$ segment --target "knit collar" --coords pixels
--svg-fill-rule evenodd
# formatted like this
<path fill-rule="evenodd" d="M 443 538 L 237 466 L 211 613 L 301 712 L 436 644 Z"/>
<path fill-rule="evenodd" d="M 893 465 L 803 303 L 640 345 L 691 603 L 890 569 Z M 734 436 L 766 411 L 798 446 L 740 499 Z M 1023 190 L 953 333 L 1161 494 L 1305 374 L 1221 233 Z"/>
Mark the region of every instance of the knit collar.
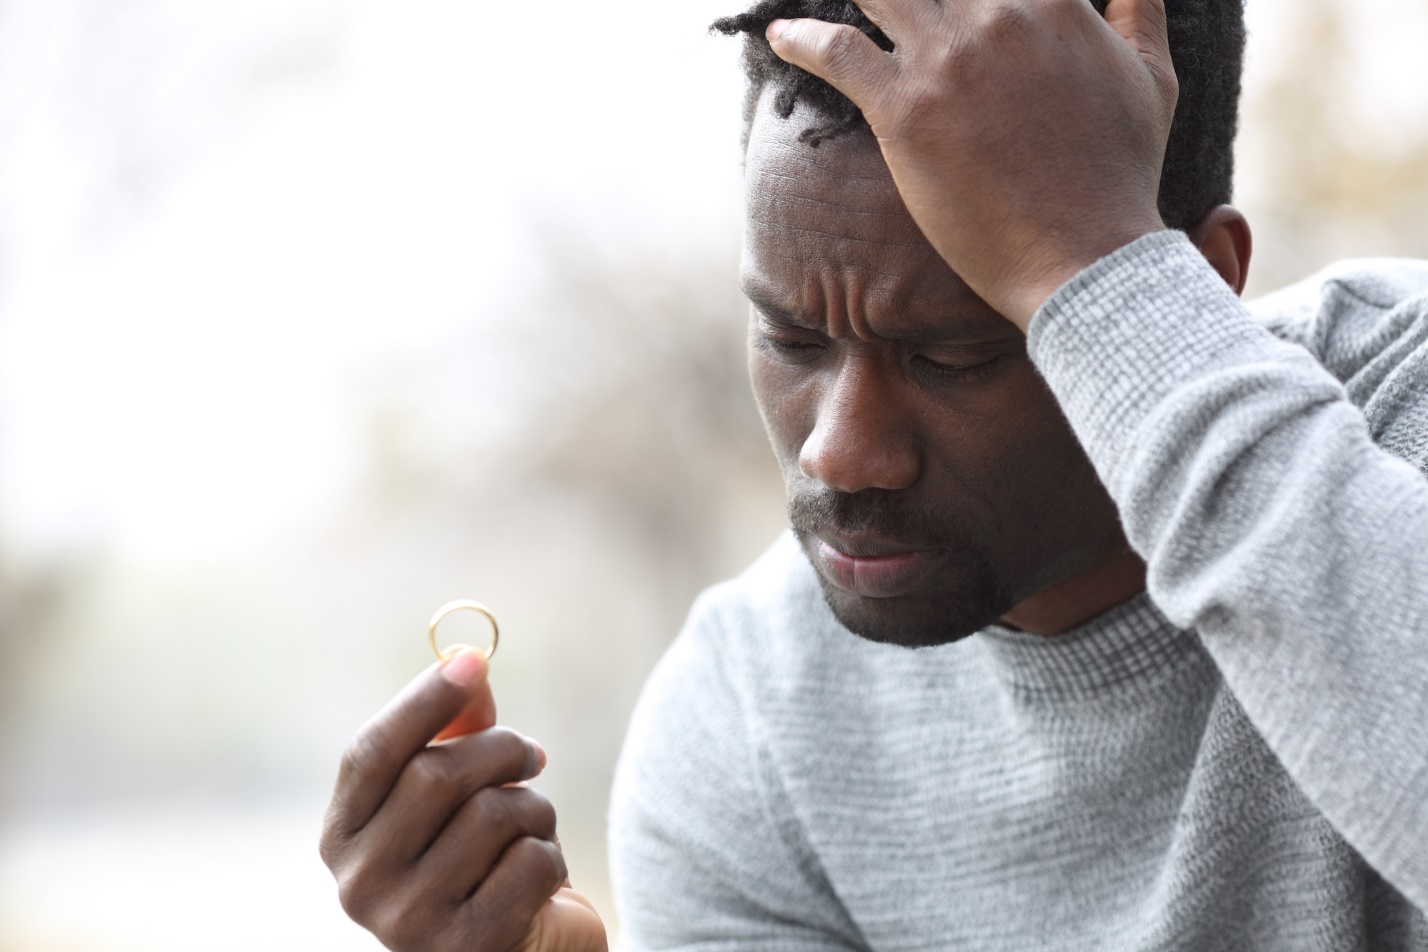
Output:
<path fill-rule="evenodd" d="M 1050 700 L 1091 698 L 1160 682 L 1169 671 L 1196 657 L 1209 662 L 1195 633 L 1178 629 L 1162 614 L 1144 593 L 1071 631 L 1057 636 L 1036 635 L 995 625 L 983 630 L 979 639 L 997 676 L 1026 696 Z"/>

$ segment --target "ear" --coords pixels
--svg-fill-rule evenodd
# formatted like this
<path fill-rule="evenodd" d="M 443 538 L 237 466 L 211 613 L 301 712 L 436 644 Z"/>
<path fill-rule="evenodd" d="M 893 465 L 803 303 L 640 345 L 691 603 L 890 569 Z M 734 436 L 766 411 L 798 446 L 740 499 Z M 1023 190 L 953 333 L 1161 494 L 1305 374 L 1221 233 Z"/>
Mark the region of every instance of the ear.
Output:
<path fill-rule="evenodd" d="M 1247 279 L 1252 250 L 1252 237 L 1248 222 L 1240 211 L 1230 205 L 1220 205 L 1213 209 L 1188 231 L 1188 235 L 1206 259 L 1219 273 L 1236 294 L 1242 294 Z"/>

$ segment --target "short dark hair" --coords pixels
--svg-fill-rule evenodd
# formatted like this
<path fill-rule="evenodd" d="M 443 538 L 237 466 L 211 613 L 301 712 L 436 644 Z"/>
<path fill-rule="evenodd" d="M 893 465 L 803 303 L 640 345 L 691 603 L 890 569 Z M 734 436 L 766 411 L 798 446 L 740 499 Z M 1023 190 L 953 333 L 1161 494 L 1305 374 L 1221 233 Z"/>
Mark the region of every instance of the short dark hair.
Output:
<path fill-rule="evenodd" d="M 1237 128 L 1245 34 L 1243 0 L 1166 0 L 1170 48 L 1181 90 L 1164 161 L 1159 196 L 1159 212 L 1169 228 L 1189 229 L 1214 207 L 1230 202 L 1233 174 L 1233 144 Z M 774 111 L 786 119 L 802 101 L 822 120 L 799 135 L 810 147 L 867 125 L 856 105 L 827 83 L 775 56 L 765 38 L 765 29 L 774 19 L 807 17 L 856 26 L 887 51 L 894 44 L 849 0 L 759 0 L 745 13 L 717 20 L 710 29 L 729 35 L 745 34 L 743 63 L 749 85 L 745 109 L 746 132 L 761 96 L 767 87 L 775 87 Z M 1107 0 L 1089 0 L 1102 15 Z"/>

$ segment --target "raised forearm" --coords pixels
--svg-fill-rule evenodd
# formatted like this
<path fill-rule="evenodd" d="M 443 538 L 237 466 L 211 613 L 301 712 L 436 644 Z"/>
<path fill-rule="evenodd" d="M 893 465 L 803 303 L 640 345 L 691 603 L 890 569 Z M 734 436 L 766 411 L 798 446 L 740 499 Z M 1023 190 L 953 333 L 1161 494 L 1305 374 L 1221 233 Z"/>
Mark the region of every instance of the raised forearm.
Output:
<path fill-rule="evenodd" d="M 1303 349 L 1279 341 L 1258 325 L 1188 241 L 1168 233 L 1143 239 L 1093 266 L 1055 294 L 1031 324 L 1030 350 L 1120 509 L 1128 537 L 1148 562 L 1150 595 L 1175 623 L 1198 630 L 1240 704 L 1303 790 L 1357 850 L 1420 907 L 1428 907 L 1428 617 L 1428 481 L 1415 468 L 1375 446 L 1363 415 L 1336 380 Z"/>

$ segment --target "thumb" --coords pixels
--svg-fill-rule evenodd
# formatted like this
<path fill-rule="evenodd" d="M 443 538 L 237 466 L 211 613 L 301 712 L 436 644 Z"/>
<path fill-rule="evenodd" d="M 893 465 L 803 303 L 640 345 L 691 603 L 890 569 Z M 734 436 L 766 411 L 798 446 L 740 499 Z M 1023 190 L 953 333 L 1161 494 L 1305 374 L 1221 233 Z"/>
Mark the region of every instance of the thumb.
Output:
<path fill-rule="evenodd" d="M 824 80 L 850 99 L 866 114 L 876 91 L 883 86 L 895 67 L 889 57 L 869 38 L 853 26 L 829 23 L 814 19 L 778 19 L 769 24 L 766 35 L 774 53 L 782 59 Z"/>
<path fill-rule="evenodd" d="M 1175 73 L 1170 51 L 1165 0 L 1109 0 L 1105 12 L 1105 19 L 1111 28 L 1135 48 L 1163 85 L 1175 83 Z"/>
<path fill-rule="evenodd" d="M 433 740 L 440 741 L 485 730 L 496 723 L 496 705 L 487 677 L 489 666 L 483 653 L 478 650 L 467 648 L 450 656 L 440 663 L 443 678 L 464 689 L 467 695 L 466 702 L 460 713 L 439 732 Z"/>

